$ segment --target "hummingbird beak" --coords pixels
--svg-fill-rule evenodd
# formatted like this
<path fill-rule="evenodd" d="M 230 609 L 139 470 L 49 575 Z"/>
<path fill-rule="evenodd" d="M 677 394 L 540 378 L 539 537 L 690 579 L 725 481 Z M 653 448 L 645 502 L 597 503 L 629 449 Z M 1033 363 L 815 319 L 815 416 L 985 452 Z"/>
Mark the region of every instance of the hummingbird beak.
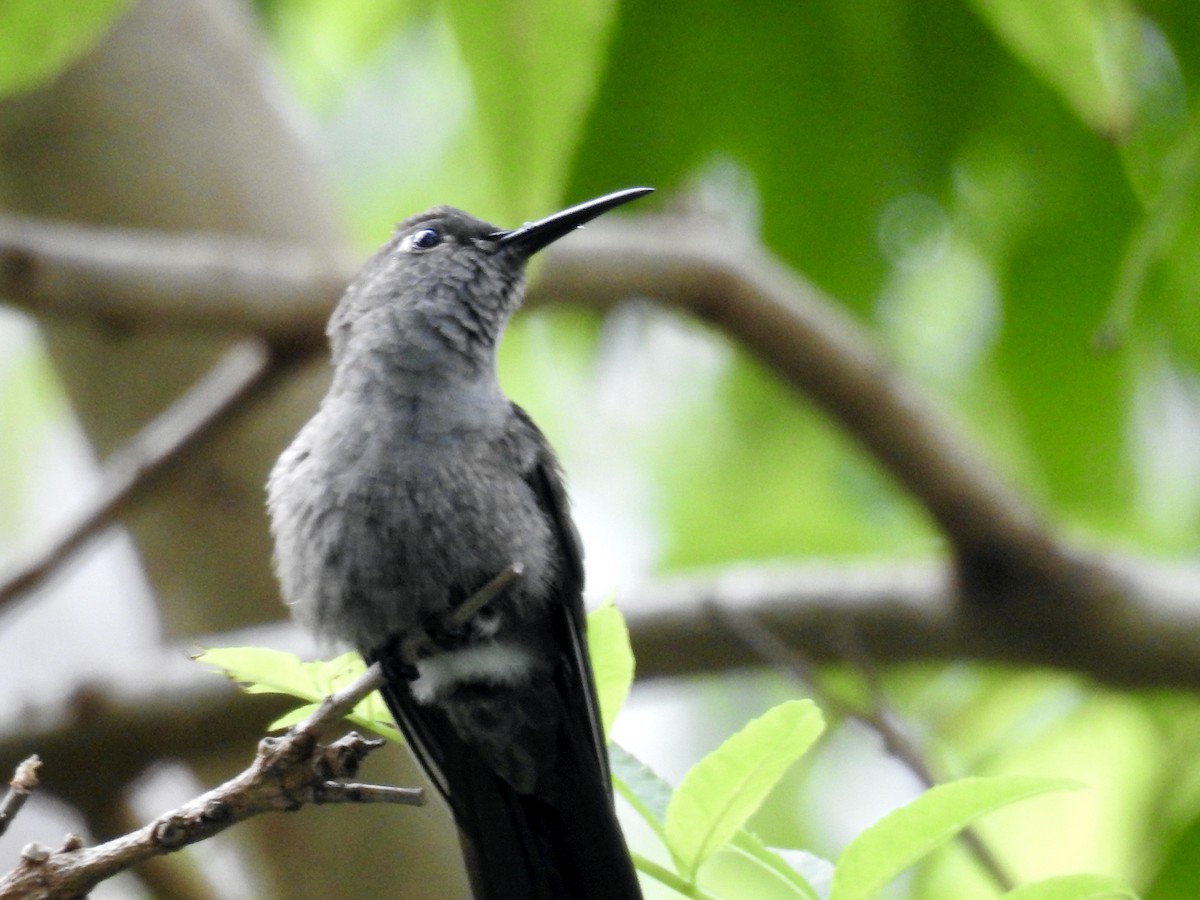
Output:
<path fill-rule="evenodd" d="M 640 187 L 614 192 L 574 206 L 532 223 L 528 223 L 515 230 L 490 235 L 499 245 L 511 248 L 530 256 L 562 237 L 609 210 L 653 192 L 654 188 Z"/>

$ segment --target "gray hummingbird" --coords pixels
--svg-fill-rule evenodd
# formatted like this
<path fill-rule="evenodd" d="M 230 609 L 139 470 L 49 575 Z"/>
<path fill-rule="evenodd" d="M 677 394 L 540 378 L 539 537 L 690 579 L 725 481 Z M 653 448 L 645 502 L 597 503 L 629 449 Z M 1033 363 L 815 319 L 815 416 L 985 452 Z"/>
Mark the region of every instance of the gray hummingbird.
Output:
<path fill-rule="evenodd" d="M 451 207 L 438 207 L 403 221 L 389 241 L 365 264 L 336 307 L 328 327 L 334 370 L 332 385 L 317 411 L 276 463 L 267 484 L 277 575 L 294 614 L 324 638 L 352 644 L 369 663 L 380 662 L 387 677 L 383 697 L 418 761 L 454 814 L 474 895 L 481 900 L 623 900 L 642 897 L 613 806 L 607 754 L 585 637 L 582 553 L 554 452 L 530 417 L 502 393 L 497 376 L 497 348 L 508 319 L 523 299 L 525 265 L 533 254 L 597 216 L 653 190 L 635 187 L 601 197 L 507 232 Z"/>

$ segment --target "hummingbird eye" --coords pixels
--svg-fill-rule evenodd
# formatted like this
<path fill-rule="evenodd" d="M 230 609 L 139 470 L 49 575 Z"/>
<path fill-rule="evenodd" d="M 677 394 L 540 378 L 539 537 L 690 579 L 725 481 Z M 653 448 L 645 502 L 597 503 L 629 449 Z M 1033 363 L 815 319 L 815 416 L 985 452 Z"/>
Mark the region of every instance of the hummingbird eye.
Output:
<path fill-rule="evenodd" d="M 432 248 L 436 246 L 442 242 L 442 234 L 436 229 L 427 227 L 419 230 L 408 236 L 405 242 L 405 249 L 413 249 L 424 250 Z"/>

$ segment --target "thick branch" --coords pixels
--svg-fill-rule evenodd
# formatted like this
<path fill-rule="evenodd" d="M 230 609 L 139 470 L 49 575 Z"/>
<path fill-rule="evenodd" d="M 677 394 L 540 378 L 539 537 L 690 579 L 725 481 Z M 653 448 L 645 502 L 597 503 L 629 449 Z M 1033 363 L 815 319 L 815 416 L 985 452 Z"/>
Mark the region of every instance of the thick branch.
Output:
<path fill-rule="evenodd" d="M 713 671 L 755 663 L 741 642 L 733 641 L 712 614 L 714 609 L 753 615 L 787 643 L 819 662 L 839 661 L 846 634 L 853 634 L 869 657 L 883 664 L 938 660 L 966 660 L 1042 666 L 1078 672 L 1103 683 L 1121 686 L 1200 687 L 1200 565 L 1152 563 L 1112 554 L 1092 559 L 1123 591 L 1112 604 L 1119 614 L 1080 619 L 1068 634 L 1050 627 L 1035 628 L 1024 618 L 962 607 L 957 598 L 955 571 L 942 564 L 876 565 L 818 565 L 730 568 L 716 575 L 674 579 L 621 595 L 619 601 L 628 618 L 640 676 L 678 675 Z"/>
<path fill-rule="evenodd" d="M 1043 546 L 1048 540 L 1034 511 L 983 462 L 983 457 L 881 352 L 866 330 L 838 305 L 762 249 L 725 229 L 701 222 L 643 218 L 588 228 L 557 248 L 534 287 L 530 301 L 557 300 L 604 308 L 632 297 L 646 297 L 707 320 L 823 408 L 861 442 L 928 510 L 954 546 Z"/>
<path fill-rule="evenodd" d="M 421 790 L 344 783 L 342 779 L 352 777 L 365 756 L 384 742 L 367 740 L 354 733 L 325 746 L 318 741 L 324 733 L 384 680 L 377 665 L 350 686 L 325 700 L 314 714 L 280 738 L 264 738 L 252 765 L 233 779 L 138 830 L 94 848 L 83 848 L 77 836 L 70 836 L 57 852 L 33 844 L 22 851 L 20 864 L 0 882 L 0 898 L 65 898 L 85 896 L 96 884 L 148 858 L 169 853 L 223 831 L 235 823 L 265 812 L 295 810 L 308 803 L 384 802 L 417 805 L 423 802 Z"/>
<path fill-rule="evenodd" d="M 1077 631 L 1105 632 L 1104 651 L 1113 651 L 1123 631 L 1136 623 L 1128 586 L 1101 560 L 1078 552 L 1045 528 L 1037 512 L 984 461 L 985 457 L 881 354 L 865 330 L 843 311 L 771 256 L 727 229 L 688 219 L 647 218 L 597 223 L 554 247 L 528 302 L 572 302 L 602 309 L 634 296 L 650 297 L 712 323 L 837 419 L 929 512 L 954 548 L 956 588 L 952 597 L 976 610 L 972 621 L 954 619 L 952 627 L 987 643 L 991 634 L 1035 635 L 1042 645 L 1039 657 L 1086 667 L 1086 661 L 1069 660 Z M 263 256 L 261 269 L 253 269 L 258 246 L 239 256 L 224 275 L 214 270 L 229 245 L 210 246 L 212 239 L 139 242 L 134 233 L 110 234 L 96 247 L 124 247 L 127 254 L 143 253 L 135 267 L 83 256 L 78 240 L 21 244 L 19 228 L 6 253 L 20 262 L 9 266 L 8 291 L 27 307 L 68 309 L 69 282 L 51 276 L 60 265 L 83 277 L 92 265 L 110 281 L 104 313 L 115 316 L 112 297 L 135 297 L 118 313 L 132 320 L 255 330 L 272 339 L 311 346 L 332 301 L 331 285 L 347 274 L 332 268 L 318 276 L 285 252 Z M 238 285 L 277 277 L 286 287 L 271 304 L 248 304 Z M 203 260 L 207 289 L 201 323 L 192 307 L 195 284 L 186 277 L 190 259 Z M 118 290 L 123 271 L 130 279 L 129 291 Z M 296 287 L 311 277 L 307 291 Z"/>
<path fill-rule="evenodd" d="M 848 634 L 879 664 L 958 659 L 1044 666 L 1077 672 L 1098 682 L 1123 686 L 1200 688 L 1200 565 L 1167 566 L 1111 557 L 1105 563 L 1129 584 L 1139 626 L 1123 630 L 1121 653 L 1111 652 L 1111 635 L 1097 623 L 1080 630 L 1069 644 L 1050 645 L 1015 622 L 998 621 L 984 628 L 954 610 L 953 579 L 945 564 L 744 566 L 709 575 L 678 578 L 623 592 L 617 600 L 628 618 L 640 678 L 689 675 L 761 664 L 761 660 L 723 626 L 721 612 L 754 616 L 783 641 L 816 662 L 841 661 Z M 35 750 L 58 766 L 42 775 L 48 790 L 68 794 L 87 789 L 86 774 L 97 766 L 94 755 L 104 749 L 114 780 L 133 776 L 145 762 L 147 746 L 172 757 L 198 753 L 197 734 L 219 746 L 243 740 L 290 706 L 277 696 L 237 694 L 226 681 L 183 661 L 183 651 L 164 651 L 164 657 L 113 675 L 110 686 L 85 685 L 68 700 L 40 710 L 14 709 L 0 719 L 0 771 L 8 771 Z M 312 655 L 312 646 L 291 623 L 215 636 L 205 640 L 210 646 L 271 645 Z M 65 784 L 64 775 L 74 772 L 86 780 Z"/>
<path fill-rule="evenodd" d="M 894 368 L 859 324 L 792 271 L 729 228 L 687 218 L 643 217 L 596 223 L 551 248 L 540 276 L 531 287 L 528 303 L 569 302 L 603 309 L 632 297 L 648 297 L 714 324 L 839 420 L 928 510 L 957 549 L 1011 548 L 1055 556 L 1057 551 L 1034 510 L 982 461 L 982 455 Z M 141 325 L 253 331 L 273 340 L 316 346 L 332 304 L 352 273 L 343 261 L 317 261 L 288 247 L 210 236 L 172 236 L 151 232 L 0 220 L 0 293 L 30 311 L 113 317 Z"/>
<path fill-rule="evenodd" d="M 144 328 L 191 329 L 221 333 L 259 333 L 278 342 L 320 346 L 329 311 L 353 273 L 352 261 L 316 253 L 312 248 L 243 237 L 104 227 L 0 216 L 0 295 L 33 314 L 81 317 Z"/>

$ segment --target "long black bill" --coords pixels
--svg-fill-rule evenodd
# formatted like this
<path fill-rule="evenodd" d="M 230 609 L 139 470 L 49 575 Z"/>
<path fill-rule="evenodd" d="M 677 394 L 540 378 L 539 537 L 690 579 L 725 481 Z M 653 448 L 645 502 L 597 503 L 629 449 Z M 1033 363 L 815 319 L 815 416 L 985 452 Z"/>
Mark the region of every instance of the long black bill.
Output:
<path fill-rule="evenodd" d="M 530 256 L 567 234 L 609 210 L 653 192 L 654 188 L 640 187 L 622 190 L 579 204 L 532 223 L 528 223 L 517 229 L 495 235 L 501 245 L 520 250 Z"/>

